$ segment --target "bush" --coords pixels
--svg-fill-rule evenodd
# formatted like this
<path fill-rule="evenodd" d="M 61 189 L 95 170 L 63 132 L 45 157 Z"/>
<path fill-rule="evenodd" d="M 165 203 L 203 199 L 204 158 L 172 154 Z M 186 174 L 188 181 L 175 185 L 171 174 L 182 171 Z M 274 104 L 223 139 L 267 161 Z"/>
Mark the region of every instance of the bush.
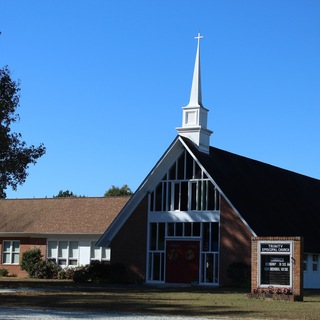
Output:
<path fill-rule="evenodd" d="M 62 280 L 66 279 L 68 280 L 72 280 L 74 276 L 74 274 L 76 270 L 76 268 L 74 267 L 69 267 L 59 270 L 58 275 L 58 279 Z"/>
<path fill-rule="evenodd" d="M 40 248 L 35 248 L 28 251 L 23 252 L 22 257 L 20 268 L 28 273 L 29 277 L 33 278 L 44 279 L 58 279 L 58 273 L 61 268 L 51 261 L 44 261 L 41 252 Z"/>
<path fill-rule="evenodd" d="M 7 277 L 9 273 L 10 272 L 6 269 L 2 268 L 0 268 L 0 277 Z"/>
<path fill-rule="evenodd" d="M 227 270 L 228 275 L 231 280 L 232 278 L 233 284 L 234 285 L 240 287 L 250 287 L 251 274 L 251 270 L 250 266 L 241 262 L 231 263 Z"/>
<path fill-rule="evenodd" d="M 75 270 L 73 278 L 74 282 L 90 282 L 88 281 L 99 283 L 124 283 L 125 269 L 124 265 L 120 264 L 115 264 L 113 265 L 108 262 L 92 261 L 90 265 L 83 267 L 79 268 Z"/>
<path fill-rule="evenodd" d="M 47 262 L 42 260 L 35 265 L 35 268 L 33 278 L 42 279 L 58 279 L 58 272 L 59 272 L 61 268 L 54 263 L 55 262 L 49 261 Z"/>
<path fill-rule="evenodd" d="M 82 283 L 89 282 L 90 280 L 90 276 L 88 270 L 88 266 L 84 266 L 86 267 L 81 267 L 76 269 L 74 272 L 73 277 L 73 281 L 77 283 Z"/>
<path fill-rule="evenodd" d="M 35 248 L 28 251 L 23 252 L 22 255 L 21 265 L 20 266 L 21 270 L 25 270 L 31 278 L 35 278 L 37 276 L 35 276 L 38 271 L 38 264 L 42 262 L 43 260 L 42 261 L 43 254 L 42 256 L 40 248 Z"/>

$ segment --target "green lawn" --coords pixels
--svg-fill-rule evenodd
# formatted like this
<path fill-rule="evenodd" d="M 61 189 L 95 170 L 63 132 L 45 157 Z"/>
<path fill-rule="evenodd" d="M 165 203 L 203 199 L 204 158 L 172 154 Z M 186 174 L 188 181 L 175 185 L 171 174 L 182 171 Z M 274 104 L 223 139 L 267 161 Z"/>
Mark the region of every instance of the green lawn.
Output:
<path fill-rule="evenodd" d="M 155 315 L 169 315 L 192 316 L 211 318 L 250 319 L 300 319 L 320 319 L 320 291 L 305 291 L 304 302 L 293 302 L 258 300 L 245 298 L 247 291 L 243 290 L 219 288 L 189 287 L 151 286 L 143 285 L 139 286 L 123 285 L 125 286 L 105 285 L 96 286 L 88 285 L 77 285 L 72 282 L 62 281 L 22 281 L 17 279 L 10 281 L 6 280 L 0 281 L 0 289 L 9 288 L 21 288 L 18 292 L 0 292 L 0 307 L 49 308 L 64 310 L 79 310 L 105 312 L 140 313 Z"/>

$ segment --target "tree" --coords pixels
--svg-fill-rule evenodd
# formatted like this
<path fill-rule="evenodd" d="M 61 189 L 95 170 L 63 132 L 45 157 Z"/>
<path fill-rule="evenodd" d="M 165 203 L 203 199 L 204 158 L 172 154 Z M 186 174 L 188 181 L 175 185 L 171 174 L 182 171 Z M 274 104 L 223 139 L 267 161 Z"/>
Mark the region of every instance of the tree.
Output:
<path fill-rule="evenodd" d="M 55 196 L 53 196 L 54 198 L 59 197 L 77 197 L 71 190 L 71 192 L 68 190 L 65 191 L 61 190 L 60 190 L 58 194 Z"/>
<path fill-rule="evenodd" d="M 133 193 L 129 187 L 125 184 L 120 188 L 113 185 L 106 191 L 104 195 L 105 197 L 110 196 L 128 196 L 133 194 Z"/>
<path fill-rule="evenodd" d="M 39 158 L 45 154 L 46 149 L 42 143 L 37 148 L 33 145 L 27 147 L 26 141 L 23 141 L 21 133 L 11 132 L 11 125 L 20 120 L 19 114 L 16 114 L 16 110 L 19 106 L 20 93 L 19 80 L 17 83 L 11 79 L 10 71 L 6 65 L 0 71 L 0 198 L 5 198 L 6 196 L 5 190 L 10 186 L 14 190 L 16 190 L 18 185 L 22 185 L 25 181 L 28 174 L 27 170 L 30 164 L 35 164 L 38 158 Z"/>

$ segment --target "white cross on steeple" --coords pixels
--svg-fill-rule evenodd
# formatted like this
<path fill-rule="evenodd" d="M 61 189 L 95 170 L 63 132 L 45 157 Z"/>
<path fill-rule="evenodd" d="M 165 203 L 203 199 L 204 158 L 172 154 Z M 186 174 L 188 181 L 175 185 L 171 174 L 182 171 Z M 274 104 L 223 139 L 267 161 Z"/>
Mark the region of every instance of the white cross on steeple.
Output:
<path fill-rule="evenodd" d="M 198 33 L 198 37 L 197 35 L 194 39 L 198 39 L 198 44 L 200 40 L 201 39 L 204 37 L 199 34 L 201 33 Z"/>
<path fill-rule="evenodd" d="M 208 110 L 202 106 L 202 100 L 201 83 L 200 60 L 200 40 L 204 37 L 199 34 L 194 38 L 198 40 L 197 47 L 191 91 L 189 104 L 183 108 L 183 116 L 182 127 L 177 128 L 179 135 L 188 138 L 194 142 L 202 152 L 209 153 L 210 140 L 210 136 L 212 133 L 212 131 L 207 129 L 207 116 Z"/>

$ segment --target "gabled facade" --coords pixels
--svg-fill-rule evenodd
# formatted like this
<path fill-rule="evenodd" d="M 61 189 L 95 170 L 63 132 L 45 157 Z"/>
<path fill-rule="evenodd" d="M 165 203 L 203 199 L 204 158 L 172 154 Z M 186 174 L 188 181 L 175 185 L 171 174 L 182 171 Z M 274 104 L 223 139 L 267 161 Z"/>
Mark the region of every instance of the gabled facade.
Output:
<path fill-rule="evenodd" d="M 320 270 L 319 261 L 320 247 L 317 237 L 320 230 L 320 181 L 254 160 L 227 152 L 210 146 L 210 136 L 212 132 L 207 127 L 207 111 L 202 104 L 200 69 L 200 35 L 197 36 L 198 44 L 189 105 L 183 108 L 182 127 L 177 128 L 179 134 L 116 218 L 97 243 L 101 246 L 110 246 L 112 251 L 111 262 L 127 265 L 129 281 L 142 280 L 148 283 L 195 283 L 203 285 L 231 285 L 232 281 L 228 272 L 233 265 L 251 266 L 251 238 L 256 236 L 303 237 L 305 245 L 305 258 L 304 271 L 305 287 L 320 287 Z"/>
<path fill-rule="evenodd" d="M 7 269 L 10 275 L 16 275 L 20 277 L 28 276 L 26 272 L 20 269 L 21 257 L 24 252 L 34 248 L 40 248 L 45 260 L 51 260 L 62 267 L 87 265 L 93 260 L 110 261 L 110 248 L 96 246 L 97 241 L 129 199 L 129 197 L 114 197 L 92 198 L 78 198 L 26 199 L 6 199 L 0 200 L 0 249 L 1 255 L 0 268 Z"/>

